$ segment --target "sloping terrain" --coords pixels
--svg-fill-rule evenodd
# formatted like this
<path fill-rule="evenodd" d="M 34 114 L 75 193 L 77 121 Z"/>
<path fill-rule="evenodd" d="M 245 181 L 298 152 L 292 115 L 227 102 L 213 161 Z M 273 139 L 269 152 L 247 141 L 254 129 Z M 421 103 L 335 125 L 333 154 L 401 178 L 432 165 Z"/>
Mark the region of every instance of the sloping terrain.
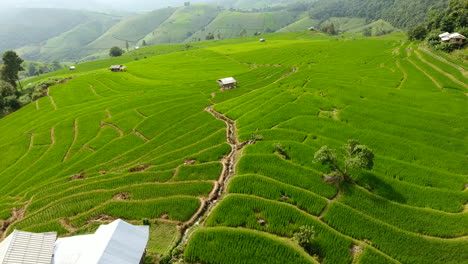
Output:
<path fill-rule="evenodd" d="M 219 11 L 215 6 L 205 5 L 194 5 L 186 7 L 180 8 L 176 11 L 163 23 L 154 31 L 150 33 L 143 39 L 150 45 L 165 43 L 180 43 L 191 36 L 195 32 L 206 26 L 214 19 L 215 19 Z"/>
<path fill-rule="evenodd" d="M 234 38 L 242 36 L 251 36 L 258 32 L 259 33 L 271 33 L 276 31 L 287 25 L 293 23 L 296 19 L 296 14 L 293 12 L 284 11 L 255 13 L 246 13 L 227 11 L 222 11 L 210 24 L 186 39 L 186 42 L 191 42 L 205 40 L 208 34 L 213 34 L 216 39 L 221 39 Z"/>
<path fill-rule="evenodd" d="M 188 51 L 186 45 L 167 45 L 148 47 L 111 60 L 91 62 L 79 65 L 68 82 L 51 88 L 47 96 L 0 120 L 0 203 L 0 236 L 4 236 L 15 228 L 30 231 L 58 231 L 61 236 L 89 232 L 100 223 L 119 217 L 137 223 L 146 218 L 153 222 L 149 253 L 167 254 L 188 227 L 192 227 L 182 241 L 185 259 L 194 263 L 353 263 L 468 263 L 466 249 L 468 225 L 466 178 L 467 85 L 464 70 L 424 49 L 404 43 L 401 35 L 353 40 L 308 33 L 266 34 L 267 43 L 259 43 L 257 37 L 196 43 Z M 355 184 L 344 184 L 342 191 L 322 179 L 328 169 L 313 162 L 313 154 L 322 146 L 338 147 L 350 139 L 356 139 L 372 148 L 376 156 L 374 170 L 367 172 L 353 172 Z M 316 239 L 308 253 L 291 238 L 304 225 L 315 227 Z M 229 75 L 239 80 L 239 88 L 221 92 L 215 80 Z M 109 64 L 126 64 L 128 72 L 114 73 L 106 71 Z M 64 70 L 54 74 L 64 76 L 72 75 Z M 278 144 L 284 147 L 283 154 L 275 150 Z"/>

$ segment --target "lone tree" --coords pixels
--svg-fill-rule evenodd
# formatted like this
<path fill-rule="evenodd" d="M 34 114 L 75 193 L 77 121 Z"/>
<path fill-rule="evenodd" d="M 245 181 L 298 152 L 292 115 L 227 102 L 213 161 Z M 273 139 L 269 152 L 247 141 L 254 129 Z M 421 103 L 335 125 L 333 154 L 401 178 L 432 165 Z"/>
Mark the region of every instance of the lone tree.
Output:
<path fill-rule="evenodd" d="M 124 50 L 119 47 L 115 46 L 110 49 L 109 55 L 112 57 L 117 57 L 121 56 L 124 52 Z"/>
<path fill-rule="evenodd" d="M 324 146 L 314 154 L 314 161 L 328 166 L 332 171 L 332 175 L 325 175 L 327 181 L 331 182 L 344 181 L 342 180 L 352 181 L 348 173 L 349 169 L 359 169 L 372 170 L 374 163 L 374 155 L 371 149 L 355 140 L 349 140 L 340 153 L 344 160 L 341 169 L 340 164 L 336 150 L 331 149 L 327 146 Z"/>
<path fill-rule="evenodd" d="M 2 68 L 0 73 L 1 79 L 9 83 L 14 87 L 16 88 L 17 86 L 17 82 L 19 79 L 18 73 L 24 70 L 24 69 L 21 65 L 24 61 L 13 51 L 6 51 L 3 55 L 2 59 L 4 64 Z"/>

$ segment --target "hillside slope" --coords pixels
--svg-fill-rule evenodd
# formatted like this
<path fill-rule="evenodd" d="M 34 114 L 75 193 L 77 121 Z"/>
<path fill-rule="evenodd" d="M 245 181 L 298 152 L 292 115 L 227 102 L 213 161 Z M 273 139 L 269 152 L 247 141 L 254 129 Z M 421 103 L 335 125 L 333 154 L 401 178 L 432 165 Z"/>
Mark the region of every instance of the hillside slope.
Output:
<path fill-rule="evenodd" d="M 466 160 L 467 104 L 467 81 L 461 69 L 422 48 L 402 42 L 403 34 L 353 40 L 309 32 L 266 35 L 268 42 L 262 43 L 254 36 L 236 39 L 195 43 L 189 48 L 183 44 L 147 47 L 112 59 L 79 64 L 74 72 L 61 70 L 54 76 L 75 77 L 67 82 L 50 88 L 46 96 L 0 120 L 0 200 L 1 238 L 16 229 L 36 232 L 55 231 L 63 236 L 93 232 L 98 225 L 119 217 L 137 224 L 146 217 L 152 224 L 148 255 L 167 254 L 182 237 L 180 256 L 190 263 L 404 263 L 427 264 L 466 263 L 468 254 L 465 250 L 468 231 Z M 323 175 L 331 170 L 312 161 L 314 153 L 324 145 L 338 149 L 350 139 L 357 139 L 375 152 L 374 168 L 369 171 L 350 171 L 353 181 L 338 186 L 324 182 Z M 292 239 L 302 226 L 313 226 L 316 233 L 313 247 L 305 251 Z M 216 79 L 233 76 L 240 82 L 238 88 L 220 92 Z M 127 72 L 112 73 L 107 70 L 110 64 L 126 64 Z M 181 235 L 190 227 L 189 236 Z"/>
<path fill-rule="evenodd" d="M 274 32 L 296 21 L 296 13 L 285 11 L 272 12 L 252 13 L 245 13 L 229 11 L 222 11 L 211 23 L 186 39 L 186 42 L 192 42 L 201 40 L 205 40 L 208 34 L 214 34 L 214 38 L 221 39 L 234 38 L 242 36 L 253 36 L 256 32 L 263 33 L 269 33 Z"/>
<path fill-rule="evenodd" d="M 217 16 L 219 9 L 214 6 L 206 5 L 191 5 L 193 6 L 183 7 L 178 9 L 163 23 L 156 29 L 145 37 L 144 40 L 150 45 L 165 43 L 181 43 L 186 39 L 192 36 L 192 34 L 208 25 Z"/>
<path fill-rule="evenodd" d="M 157 28 L 173 14 L 176 9 L 174 8 L 166 8 L 147 13 L 142 15 L 126 19 L 117 24 L 104 34 L 88 45 L 88 48 L 108 51 L 110 47 L 117 46 L 125 48 L 127 40 L 132 45 L 141 44 L 141 40 L 148 34 Z"/>

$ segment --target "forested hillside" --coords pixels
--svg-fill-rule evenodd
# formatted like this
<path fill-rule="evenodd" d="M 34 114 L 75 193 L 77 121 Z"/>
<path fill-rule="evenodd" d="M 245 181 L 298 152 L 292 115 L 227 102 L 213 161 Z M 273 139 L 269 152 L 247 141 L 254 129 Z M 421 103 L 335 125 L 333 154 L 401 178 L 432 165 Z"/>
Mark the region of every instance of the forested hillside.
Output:
<path fill-rule="evenodd" d="M 425 20 L 429 11 L 435 9 L 442 9 L 446 7 L 448 3 L 448 0 L 368 0 L 318 0 L 313 6 L 313 8 L 310 13 L 310 16 L 319 19 L 326 19 L 330 17 L 359 17 L 368 19 L 370 21 L 381 19 L 388 21 L 394 26 L 400 28 L 408 28 L 417 25 Z"/>

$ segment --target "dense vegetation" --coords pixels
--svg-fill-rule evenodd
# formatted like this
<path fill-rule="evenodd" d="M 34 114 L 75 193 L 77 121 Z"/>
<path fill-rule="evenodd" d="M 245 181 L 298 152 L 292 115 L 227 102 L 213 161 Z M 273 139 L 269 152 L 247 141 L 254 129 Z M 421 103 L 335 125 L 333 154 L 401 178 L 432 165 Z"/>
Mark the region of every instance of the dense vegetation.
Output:
<path fill-rule="evenodd" d="M 315 2 L 311 10 L 310 15 L 311 17 L 324 20 L 330 17 L 358 17 L 368 19 L 368 21 L 372 21 L 382 19 L 389 22 L 394 26 L 398 28 L 410 28 L 424 21 L 429 11 L 442 9 L 446 7 L 447 1 L 445 0 L 414 0 L 410 1 L 402 0 L 320 0 Z"/>

